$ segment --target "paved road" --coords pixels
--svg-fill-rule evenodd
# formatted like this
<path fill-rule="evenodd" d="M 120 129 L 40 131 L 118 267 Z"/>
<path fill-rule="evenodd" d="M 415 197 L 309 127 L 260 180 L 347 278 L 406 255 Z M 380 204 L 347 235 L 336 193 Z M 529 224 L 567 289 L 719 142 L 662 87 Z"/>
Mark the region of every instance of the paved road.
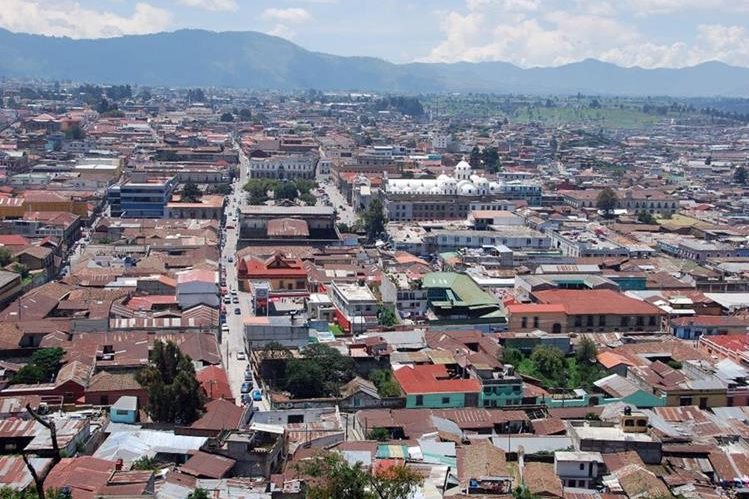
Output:
<path fill-rule="evenodd" d="M 248 177 L 247 172 L 247 159 L 244 154 L 240 154 L 240 171 L 239 180 L 234 184 L 232 194 L 228 195 L 227 206 L 227 227 L 234 227 L 225 229 L 225 241 L 222 253 L 222 264 L 226 270 L 226 287 L 230 290 L 236 290 L 240 304 L 225 304 L 229 331 L 223 335 L 221 348 L 232 392 L 238 404 L 241 404 L 241 386 L 244 381 L 244 372 L 248 365 L 248 360 L 239 360 L 236 354 L 241 353 L 249 354 L 245 351 L 243 317 L 254 315 L 251 309 L 250 297 L 248 293 L 238 291 L 238 284 L 235 262 L 228 262 L 229 258 L 234 259 L 237 247 L 238 233 L 238 221 L 234 221 L 237 207 L 246 204 L 246 197 L 242 188 Z M 255 404 L 262 410 L 269 410 L 267 399 Z M 255 380 L 253 380 L 253 389 L 259 388 Z M 234 313 L 236 308 L 240 308 L 241 314 Z"/>
<path fill-rule="evenodd" d="M 328 195 L 329 199 L 333 206 L 337 211 L 337 218 L 338 222 L 342 222 L 350 226 L 357 222 L 358 216 L 345 198 L 330 180 L 329 182 L 325 183 L 320 182 L 320 185 L 325 193 Z"/>

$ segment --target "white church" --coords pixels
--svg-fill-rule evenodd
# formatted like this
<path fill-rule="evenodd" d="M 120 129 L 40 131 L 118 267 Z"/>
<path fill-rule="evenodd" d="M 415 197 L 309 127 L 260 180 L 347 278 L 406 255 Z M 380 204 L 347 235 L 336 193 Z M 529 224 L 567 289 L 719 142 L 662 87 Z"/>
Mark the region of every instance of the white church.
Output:
<path fill-rule="evenodd" d="M 495 181 L 491 181 L 484 176 L 473 174 L 471 166 L 464 158 L 456 166 L 453 176 L 442 174 L 435 179 L 388 179 L 386 171 L 383 181 L 383 189 L 386 193 L 396 195 L 432 195 L 455 196 L 478 196 L 498 194 L 502 191 L 502 183 Z"/>

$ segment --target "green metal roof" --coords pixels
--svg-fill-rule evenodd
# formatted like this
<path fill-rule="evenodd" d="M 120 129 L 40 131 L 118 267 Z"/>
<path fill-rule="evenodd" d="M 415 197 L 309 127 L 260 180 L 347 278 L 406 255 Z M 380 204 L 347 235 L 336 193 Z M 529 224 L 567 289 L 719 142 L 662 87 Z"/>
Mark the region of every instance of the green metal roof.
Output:
<path fill-rule="evenodd" d="M 422 288 L 445 289 L 448 301 L 434 301 L 434 305 L 446 308 L 457 306 L 467 307 L 471 308 L 492 305 L 499 305 L 498 300 L 493 296 L 483 291 L 468 275 L 451 272 L 436 272 L 427 274 L 423 277 L 422 284 Z"/>

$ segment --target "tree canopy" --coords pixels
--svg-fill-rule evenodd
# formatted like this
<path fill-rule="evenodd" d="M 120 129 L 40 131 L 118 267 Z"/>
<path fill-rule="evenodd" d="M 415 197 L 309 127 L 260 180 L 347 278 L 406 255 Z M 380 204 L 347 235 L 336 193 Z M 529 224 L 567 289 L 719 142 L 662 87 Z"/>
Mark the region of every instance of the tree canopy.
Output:
<path fill-rule="evenodd" d="M 196 378 L 194 367 L 190 358 L 182 353 L 175 343 L 155 340 L 150 356 L 150 365 L 140 370 L 136 375 L 136 380 L 148 390 L 149 400 L 147 411 L 154 421 L 186 425 L 190 424 L 199 418 L 204 408 L 205 395 Z"/>
<path fill-rule="evenodd" d="M 182 200 L 186 202 L 195 202 L 201 197 L 202 193 L 195 183 L 191 181 L 189 181 L 184 184 L 182 191 Z"/>
<path fill-rule="evenodd" d="M 747 183 L 748 178 L 747 169 L 743 166 L 739 166 L 734 173 L 734 181 L 739 184 L 743 185 Z"/>
<path fill-rule="evenodd" d="M 612 218 L 614 211 L 618 205 L 619 200 L 617 194 L 609 187 L 605 187 L 598 195 L 596 203 L 596 207 L 603 212 L 605 218 Z"/>
<path fill-rule="evenodd" d="M 285 371 L 285 389 L 297 398 L 311 398 L 329 396 L 338 396 L 341 385 L 353 378 L 353 362 L 351 358 L 343 355 L 337 350 L 326 345 L 318 343 L 310 345 L 303 350 L 302 357 L 288 360 Z"/>
<path fill-rule="evenodd" d="M 13 377 L 10 382 L 12 384 L 28 384 L 45 383 L 53 381 L 57 374 L 61 366 L 61 362 L 64 352 L 62 348 L 43 348 L 35 351 L 32 355 L 28 363 L 20 369 Z"/>
<path fill-rule="evenodd" d="M 359 463 L 351 465 L 338 453 L 324 452 L 317 456 L 299 464 L 297 469 L 300 473 L 316 479 L 308 485 L 308 498 L 315 499 L 343 498 L 352 499 L 399 499 L 410 497 L 416 488 L 423 483 L 423 475 L 403 464 L 399 464 L 383 470 L 376 471 L 371 473 Z"/>
<path fill-rule="evenodd" d="M 369 374 L 369 380 L 374 383 L 381 398 L 382 397 L 395 397 L 400 395 L 401 391 L 399 383 L 393 376 L 392 372 L 388 369 L 374 369 Z"/>
<path fill-rule="evenodd" d="M 362 217 L 366 231 L 368 240 L 372 243 L 385 232 L 385 225 L 387 222 L 384 212 L 384 208 L 381 201 L 376 198 L 371 201 L 368 209 L 364 213 Z"/>

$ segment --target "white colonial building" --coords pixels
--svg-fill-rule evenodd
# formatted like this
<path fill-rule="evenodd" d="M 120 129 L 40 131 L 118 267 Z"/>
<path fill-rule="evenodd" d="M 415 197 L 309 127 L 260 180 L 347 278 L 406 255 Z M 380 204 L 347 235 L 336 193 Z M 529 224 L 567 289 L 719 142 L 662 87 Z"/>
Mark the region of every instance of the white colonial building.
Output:
<path fill-rule="evenodd" d="M 541 189 L 540 185 L 527 183 L 527 189 L 520 189 L 516 182 L 502 182 L 488 179 L 484 176 L 473 173 L 471 165 L 463 159 L 456 166 L 452 176 L 443 173 L 435 179 L 391 179 L 385 174 L 383 182 L 383 202 L 389 219 L 395 221 L 406 221 L 446 219 L 464 219 L 474 206 L 483 207 L 477 209 L 503 209 L 494 202 L 499 200 L 516 199 L 526 199 L 530 205 L 540 201 Z"/>

